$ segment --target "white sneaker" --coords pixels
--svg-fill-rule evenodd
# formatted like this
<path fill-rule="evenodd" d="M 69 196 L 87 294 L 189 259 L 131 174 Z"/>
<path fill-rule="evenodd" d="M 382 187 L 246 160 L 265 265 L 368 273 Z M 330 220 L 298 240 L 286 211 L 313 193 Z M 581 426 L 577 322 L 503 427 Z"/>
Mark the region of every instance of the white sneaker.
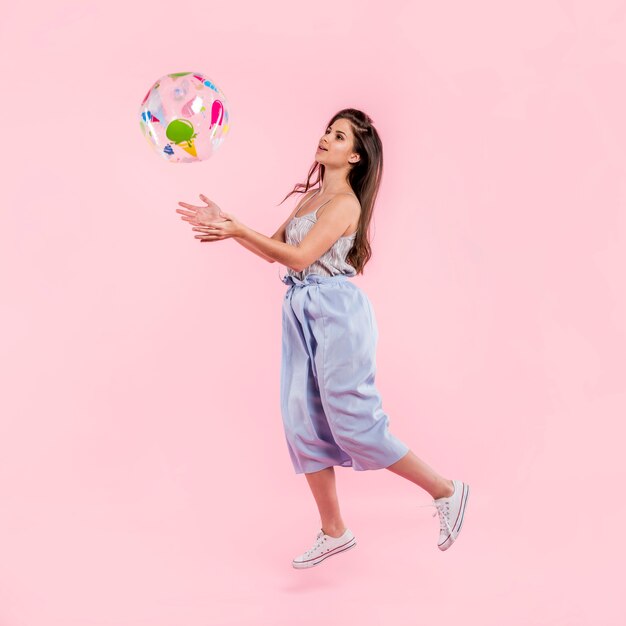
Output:
<path fill-rule="evenodd" d="M 317 565 L 329 557 L 339 554 L 356 546 L 356 539 L 350 530 L 347 527 L 345 531 L 340 537 L 336 538 L 326 535 L 321 529 L 318 533 L 313 547 L 301 555 L 294 558 L 292 562 L 293 567 L 299 569 L 312 567 Z"/>
<path fill-rule="evenodd" d="M 438 544 L 438 548 L 443 551 L 447 550 L 454 542 L 457 538 L 462 526 L 466 505 L 470 490 L 469 485 L 457 480 L 453 480 L 455 491 L 451 496 L 434 499 L 432 504 L 419 506 L 435 506 L 437 510 L 433 515 L 439 514 L 440 522 L 440 534 Z"/>

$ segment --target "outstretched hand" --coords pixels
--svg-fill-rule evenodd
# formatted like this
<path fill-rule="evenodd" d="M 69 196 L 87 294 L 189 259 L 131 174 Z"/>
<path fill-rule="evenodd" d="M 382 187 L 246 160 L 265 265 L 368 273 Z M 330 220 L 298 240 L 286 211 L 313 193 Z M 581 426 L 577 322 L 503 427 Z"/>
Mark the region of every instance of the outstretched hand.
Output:
<path fill-rule="evenodd" d="M 197 206 L 182 202 L 177 203 L 188 210 L 175 209 L 177 213 L 181 214 L 181 219 L 188 222 L 194 226 L 192 230 L 202 233 L 194 236 L 201 241 L 214 241 L 242 235 L 244 225 L 238 221 L 234 215 L 221 211 L 218 205 L 202 194 L 198 195 L 208 206 Z"/>

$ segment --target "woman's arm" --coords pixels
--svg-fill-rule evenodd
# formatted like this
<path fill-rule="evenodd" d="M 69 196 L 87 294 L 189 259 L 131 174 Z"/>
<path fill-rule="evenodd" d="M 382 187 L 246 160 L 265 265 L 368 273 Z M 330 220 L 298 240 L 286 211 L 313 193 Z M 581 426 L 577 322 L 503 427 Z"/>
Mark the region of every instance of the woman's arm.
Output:
<path fill-rule="evenodd" d="M 271 263 L 276 262 L 276 259 L 264 253 L 261 249 L 251 241 L 238 236 L 237 237 L 233 237 L 239 244 Z M 277 230 L 270 238 L 285 244 L 285 235 L 287 226 L 299 209 L 301 202 L 299 202 L 290 215 Z"/>
<path fill-rule="evenodd" d="M 298 247 L 272 237 L 268 237 L 242 224 L 242 231 L 240 235 L 233 238 L 241 240 L 242 245 L 249 244 L 251 250 L 258 254 L 260 253 L 288 267 L 297 271 L 298 261 L 300 254 Z"/>
<path fill-rule="evenodd" d="M 271 263 L 275 263 L 275 260 L 262 252 L 258 249 L 250 242 L 247 241 L 240 237 L 231 237 L 236 241 L 244 247 Z"/>

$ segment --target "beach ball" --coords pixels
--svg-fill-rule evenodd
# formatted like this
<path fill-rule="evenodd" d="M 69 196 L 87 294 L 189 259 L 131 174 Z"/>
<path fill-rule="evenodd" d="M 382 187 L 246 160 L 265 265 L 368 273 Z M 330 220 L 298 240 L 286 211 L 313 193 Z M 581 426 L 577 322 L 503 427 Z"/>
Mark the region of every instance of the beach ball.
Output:
<path fill-rule="evenodd" d="M 210 158 L 223 142 L 229 130 L 229 106 L 225 95 L 207 76 L 197 72 L 179 72 L 165 75 L 157 80 L 148 91 L 140 106 L 140 127 L 148 142 L 163 159 L 175 163 L 198 162 Z"/>

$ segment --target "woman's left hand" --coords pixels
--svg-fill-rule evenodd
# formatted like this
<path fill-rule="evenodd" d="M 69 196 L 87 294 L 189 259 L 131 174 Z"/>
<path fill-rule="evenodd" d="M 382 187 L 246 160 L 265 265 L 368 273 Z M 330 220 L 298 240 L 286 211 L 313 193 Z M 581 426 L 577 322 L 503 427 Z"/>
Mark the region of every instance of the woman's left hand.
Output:
<path fill-rule="evenodd" d="M 193 236 L 202 242 L 207 241 L 215 241 L 233 237 L 238 237 L 243 233 L 244 225 L 236 219 L 234 215 L 219 210 L 219 217 L 224 218 L 222 221 L 211 222 L 205 225 L 194 226 L 192 229 L 203 234 Z"/>
<path fill-rule="evenodd" d="M 204 223 L 195 222 L 193 229 L 203 234 L 193 236 L 201 241 L 219 241 L 233 237 L 239 237 L 243 232 L 244 225 L 231 213 L 226 213 L 213 202 L 201 194 L 200 197 L 210 206 L 214 206 L 218 211 L 219 217 L 224 218 L 220 221 L 210 221 L 205 219 Z"/>
<path fill-rule="evenodd" d="M 204 207 L 197 206 L 182 202 L 177 203 L 187 210 L 176 209 L 177 213 L 181 214 L 183 220 L 190 223 L 195 227 L 191 229 L 203 233 L 194 237 L 202 241 L 213 241 L 240 236 L 246 227 L 238 221 L 234 215 L 223 212 L 218 205 L 202 194 L 200 194 L 200 198 L 208 205 Z M 216 216 L 223 219 L 220 221 L 216 220 Z"/>

